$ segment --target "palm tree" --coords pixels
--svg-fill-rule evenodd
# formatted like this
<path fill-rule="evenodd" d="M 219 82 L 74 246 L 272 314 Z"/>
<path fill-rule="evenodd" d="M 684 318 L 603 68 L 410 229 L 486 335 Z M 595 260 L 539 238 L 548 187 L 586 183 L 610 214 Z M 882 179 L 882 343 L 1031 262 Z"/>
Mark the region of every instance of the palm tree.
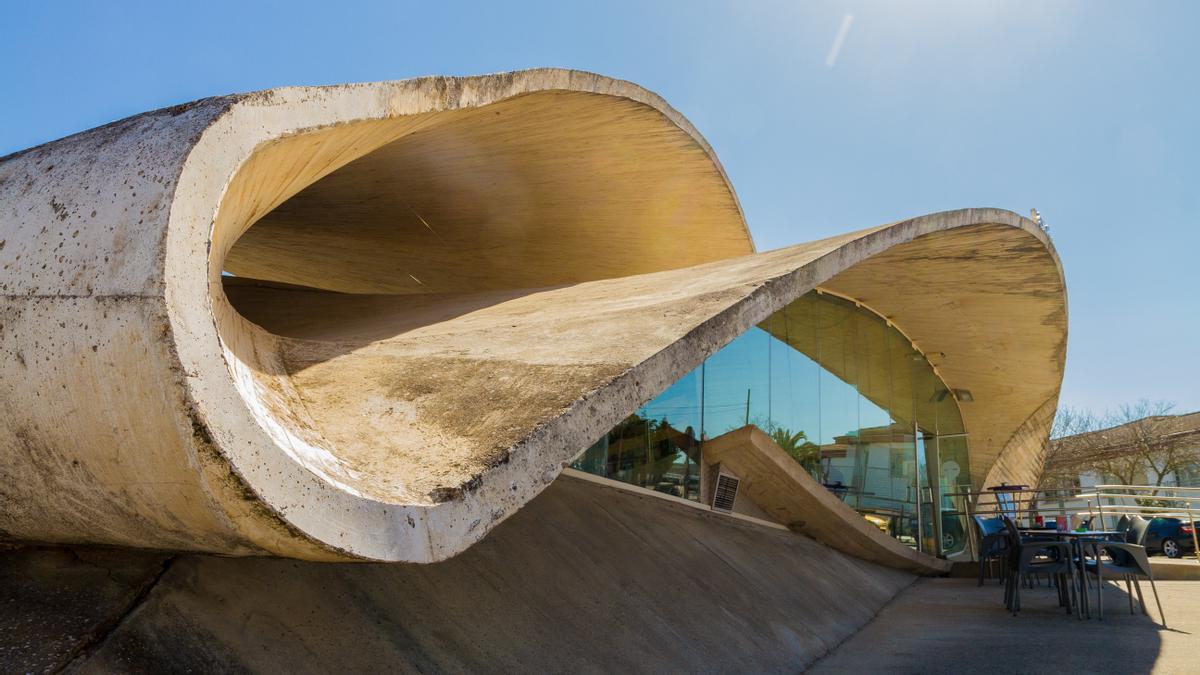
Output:
<path fill-rule="evenodd" d="M 819 463 L 820 449 L 818 445 L 807 440 L 806 434 L 803 430 L 794 432 L 784 427 L 776 427 L 771 431 L 770 436 L 774 442 L 807 470 L 811 472 Z"/>

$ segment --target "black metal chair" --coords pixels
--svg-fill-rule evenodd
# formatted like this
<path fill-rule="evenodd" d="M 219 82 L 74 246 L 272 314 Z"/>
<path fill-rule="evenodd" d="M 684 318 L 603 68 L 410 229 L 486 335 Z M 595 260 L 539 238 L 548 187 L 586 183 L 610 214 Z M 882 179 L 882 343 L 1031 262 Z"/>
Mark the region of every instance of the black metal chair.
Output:
<path fill-rule="evenodd" d="M 1122 533 L 1122 537 L 1126 536 L 1131 525 L 1131 521 L 1128 515 L 1122 515 L 1114 527 L 1114 531 Z"/>
<path fill-rule="evenodd" d="M 1114 579 L 1124 578 L 1129 603 L 1130 613 L 1134 613 L 1133 597 L 1135 588 L 1142 614 L 1148 615 L 1139 580 L 1144 577 L 1149 580 L 1153 591 L 1163 627 L 1167 627 L 1161 604 L 1154 581 L 1152 567 L 1149 561 L 1144 544 L 1149 531 L 1150 521 L 1138 515 L 1129 520 L 1124 542 L 1112 541 L 1088 542 L 1094 553 L 1094 557 L 1085 561 L 1085 570 L 1098 578 L 1099 598 L 1098 607 L 1101 621 L 1103 617 L 1103 582 L 1105 574 Z M 1109 563 L 1103 560 L 1104 555 L 1108 555 Z"/>
<path fill-rule="evenodd" d="M 1020 590 L 1025 578 L 1029 575 L 1045 574 L 1054 579 L 1058 593 L 1060 606 L 1065 607 L 1068 614 L 1075 608 L 1078 617 L 1082 619 L 1075 580 L 1075 563 L 1070 545 L 1063 542 L 1038 538 L 1023 538 L 1012 519 L 1003 518 L 1008 538 L 1009 551 L 1005 595 L 1006 606 L 1014 616 L 1021 610 Z"/>
<path fill-rule="evenodd" d="M 973 517 L 979 532 L 978 573 L 978 585 L 983 586 L 985 574 L 985 565 L 990 566 L 993 561 L 1000 560 L 1001 579 L 1002 581 L 1006 568 L 1005 561 L 1008 554 L 1008 535 L 1002 517 L 986 518 L 977 515 Z"/>

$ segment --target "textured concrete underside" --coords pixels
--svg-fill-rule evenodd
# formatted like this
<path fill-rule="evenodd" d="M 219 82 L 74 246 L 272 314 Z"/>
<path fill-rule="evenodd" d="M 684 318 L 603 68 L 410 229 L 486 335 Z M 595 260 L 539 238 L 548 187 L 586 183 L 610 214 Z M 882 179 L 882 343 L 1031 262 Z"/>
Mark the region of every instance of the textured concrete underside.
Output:
<path fill-rule="evenodd" d="M 972 390 L 980 402 L 962 409 L 970 431 L 972 468 L 978 486 L 1015 431 L 1040 405 L 1056 399 L 1065 330 L 1061 280 L 1052 256 L 1012 213 L 985 210 L 942 214 L 917 219 L 933 226 L 914 239 L 912 229 L 897 225 L 683 269 L 564 286 L 459 295 L 346 294 L 237 279 L 226 281 L 225 292 L 239 312 L 278 337 L 278 348 L 289 384 L 309 414 L 304 428 L 333 448 L 338 461 L 324 467 L 331 479 L 374 499 L 430 503 L 453 497 L 511 457 L 512 449 L 546 431 L 557 434 L 572 455 L 743 329 L 744 324 L 815 286 L 838 291 L 856 290 L 935 357 L 948 386 Z M 856 262 L 830 280 L 825 270 L 836 256 Z M 873 257 L 862 252 L 881 244 L 888 250 Z M 1038 447 L 1031 437 L 1014 454 Z M 1020 380 L 1004 364 L 1021 365 Z"/>
<path fill-rule="evenodd" d="M 108 581 L 103 583 L 105 561 L 77 560 L 64 550 L 21 550 L 0 555 L 0 574 L 7 582 L 0 618 L 11 629 L 0 633 L 0 671 L 38 670 L 69 661 L 82 672 L 138 671 L 433 672 L 458 671 L 796 672 L 849 637 L 914 577 L 846 556 L 799 535 L 740 521 L 664 500 L 565 476 L 464 555 L 433 565 L 387 564 L 329 564 L 282 560 L 181 555 L 164 564 L 159 555 L 107 553 Z M 92 607 L 89 598 L 111 587 L 114 600 Z M 23 632 L 21 625 L 31 616 L 43 627 Z"/>

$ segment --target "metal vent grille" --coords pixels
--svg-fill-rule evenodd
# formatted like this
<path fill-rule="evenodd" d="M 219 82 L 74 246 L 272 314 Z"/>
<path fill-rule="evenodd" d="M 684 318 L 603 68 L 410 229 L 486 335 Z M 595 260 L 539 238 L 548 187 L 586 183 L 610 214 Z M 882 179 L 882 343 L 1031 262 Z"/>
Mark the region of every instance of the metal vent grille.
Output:
<path fill-rule="evenodd" d="M 714 494 L 712 508 L 715 510 L 730 513 L 733 509 L 740 481 L 739 479 L 731 475 L 722 473 L 718 477 Z"/>

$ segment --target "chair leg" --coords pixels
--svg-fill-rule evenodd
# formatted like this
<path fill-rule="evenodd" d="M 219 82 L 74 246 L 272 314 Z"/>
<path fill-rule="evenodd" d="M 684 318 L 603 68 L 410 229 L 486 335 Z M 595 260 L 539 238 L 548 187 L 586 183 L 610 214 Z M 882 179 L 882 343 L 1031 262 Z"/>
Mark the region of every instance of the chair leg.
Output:
<path fill-rule="evenodd" d="M 1148 576 L 1160 615 L 1160 622 L 1164 628 L 1168 628 L 1165 620 L 1165 615 L 1163 612 L 1162 608 L 1153 578 Z"/>
<path fill-rule="evenodd" d="M 1085 616 L 1088 619 L 1092 618 L 1090 609 L 1091 601 L 1091 594 L 1092 588 L 1086 571 L 1076 570 L 1075 573 L 1079 575 L 1078 591 Z"/>
<path fill-rule="evenodd" d="M 1006 609 L 1011 610 L 1012 594 L 1011 582 L 1006 575 L 1003 579 L 1004 583 L 1004 603 Z"/>
<path fill-rule="evenodd" d="M 1124 575 L 1124 577 L 1127 589 L 1127 596 L 1129 603 L 1130 615 L 1134 614 L 1134 609 L 1133 592 L 1132 583 L 1129 575 Z"/>
<path fill-rule="evenodd" d="M 1142 614 L 1148 616 L 1148 612 L 1140 586 L 1138 576 L 1130 575 L 1137 593 L 1139 605 L 1140 605 Z"/>
<path fill-rule="evenodd" d="M 1013 609 L 1013 585 L 1008 583 L 1008 579 L 1007 576 L 1004 580 L 1004 609 Z"/>
<path fill-rule="evenodd" d="M 1070 601 L 1070 591 L 1072 591 L 1069 584 L 1073 584 L 1074 580 L 1068 582 L 1066 574 L 1060 574 L 1057 579 L 1058 583 L 1058 595 L 1062 596 L 1062 601 L 1063 607 L 1067 609 L 1067 614 L 1070 614 L 1070 605 L 1073 605 Z"/>
<path fill-rule="evenodd" d="M 978 562 L 978 581 L 977 586 L 983 586 L 984 574 L 985 561 L 982 556 Z"/>
<path fill-rule="evenodd" d="M 1021 579 L 1022 575 L 1018 572 L 1014 572 L 1014 582 L 1012 585 L 1012 594 L 1009 608 L 1013 617 L 1015 617 L 1019 611 L 1021 584 L 1023 583 Z"/>
<path fill-rule="evenodd" d="M 1076 617 L 1082 620 L 1086 611 L 1088 617 L 1090 618 L 1090 609 L 1088 605 L 1088 597 L 1084 583 L 1084 578 L 1077 579 L 1076 575 L 1078 571 L 1073 564 L 1069 566 L 1067 576 L 1069 580 L 1069 594 L 1074 602 Z"/>

